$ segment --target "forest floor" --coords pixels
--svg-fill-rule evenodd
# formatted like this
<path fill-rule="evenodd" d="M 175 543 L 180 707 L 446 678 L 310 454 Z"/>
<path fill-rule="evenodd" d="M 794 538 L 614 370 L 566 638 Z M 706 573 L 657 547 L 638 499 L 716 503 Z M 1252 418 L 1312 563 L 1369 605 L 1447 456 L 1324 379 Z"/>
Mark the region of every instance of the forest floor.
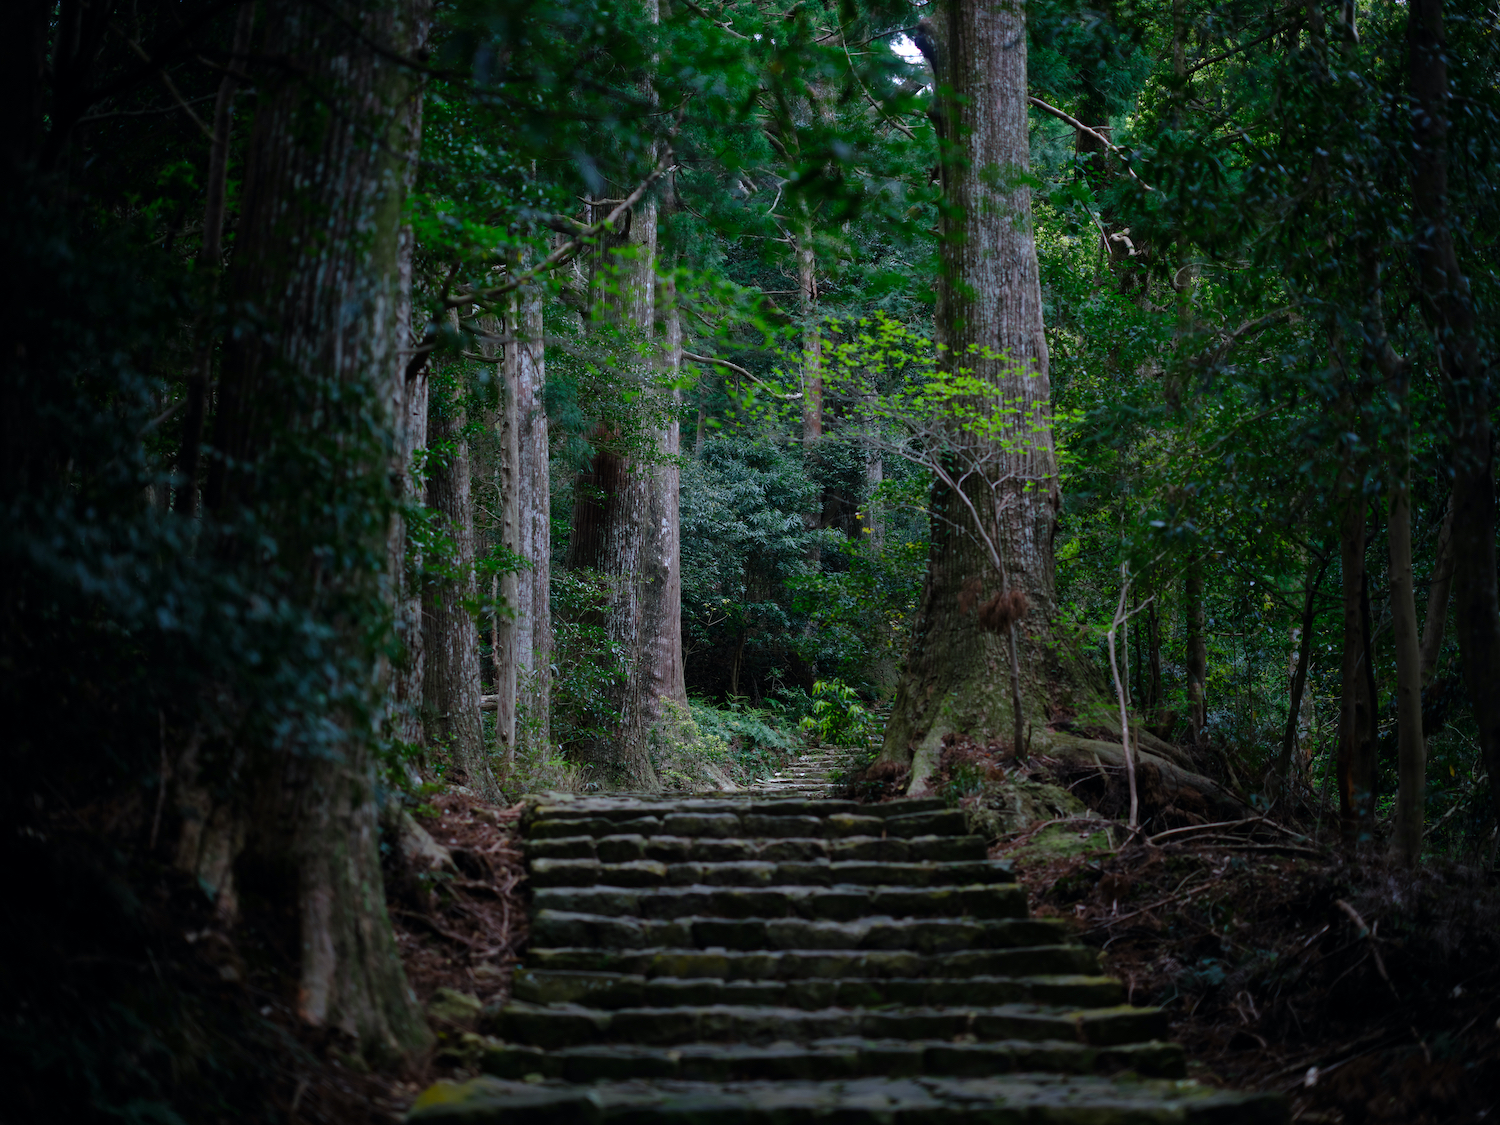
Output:
<path fill-rule="evenodd" d="M 1164 1006 L 1172 1016 L 1172 1036 L 1187 1048 L 1192 1078 L 1225 1086 L 1287 1093 L 1296 1122 L 1350 1125 L 1445 1125 L 1492 1120 L 1500 1095 L 1500 888 L 1479 866 L 1439 860 L 1407 872 L 1373 851 L 1351 856 L 1314 838 L 1315 824 L 1259 817 L 1224 824 L 1147 801 L 1141 823 L 1156 836 L 1132 835 L 1108 815 L 1125 803 L 1122 778 L 1088 795 L 1083 817 L 1062 816 L 1021 826 L 998 840 L 991 853 L 1012 863 L 1037 915 L 1069 918 L 1085 942 L 1101 948 L 1104 971 L 1126 982 L 1132 1002 Z M 1040 760 L 1019 771 L 1023 783 L 1087 790 L 1070 769 Z M 987 795 L 970 795 L 966 803 L 1015 801 L 1003 780 Z"/>

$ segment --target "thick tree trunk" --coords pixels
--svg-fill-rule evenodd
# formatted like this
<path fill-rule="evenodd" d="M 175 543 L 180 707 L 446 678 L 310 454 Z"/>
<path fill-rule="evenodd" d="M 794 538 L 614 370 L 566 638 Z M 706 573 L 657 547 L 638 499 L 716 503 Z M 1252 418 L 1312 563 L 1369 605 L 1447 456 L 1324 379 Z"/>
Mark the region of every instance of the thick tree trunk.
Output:
<path fill-rule="evenodd" d="M 423 709 L 429 723 L 429 742 L 442 742 L 469 787 L 488 799 L 499 798 L 499 790 L 484 742 L 480 708 L 479 632 L 470 608 L 477 600 L 470 456 L 465 436 L 467 392 L 455 363 L 433 381 L 429 426 L 429 451 L 426 505 L 445 552 L 442 558 L 424 560 L 427 574 L 423 597 L 424 670 Z"/>
<path fill-rule="evenodd" d="M 1408 22 L 1412 93 L 1418 110 L 1413 115 L 1412 191 L 1418 216 L 1416 250 L 1424 312 L 1437 337 L 1439 363 L 1447 399 L 1453 471 L 1453 533 L 1455 624 L 1465 675 L 1496 812 L 1500 816 L 1500 678 L 1500 599 L 1496 570 L 1494 470 L 1488 381 L 1493 361 L 1482 349 L 1469 285 L 1459 263 L 1450 226 L 1447 177 L 1448 86 L 1442 0 L 1412 0 Z"/>
<path fill-rule="evenodd" d="M 1005 404 L 1018 440 L 1012 450 L 995 450 L 988 481 L 977 483 L 971 501 L 986 521 L 1008 572 L 1010 590 L 1024 592 L 1026 608 L 1018 639 L 1028 707 L 1068 709 L 1078 677 L 1060 665 L 1062 648 L 1052 631 L 1055 612 L 1053 545 L 1059 496 L 1050 424 L 1048 364 L 1028 188 L 1027 59 L 1024 9 L 1017 3 L 949 0 L 942 24 L 924 22 L 916 40 L 933 65 L 939 87 L 952 90 L 940 111 L 944 202 L 935 329 L 941 363 L 950 372 L 971 372 L 994 387 L 993 402 Z M 1003 670 L 1009 662 L 1008 637 L 982 629 L 976 611 L 1003 583 L 990 554 L 967 525 L 969 508 L 941 485 L 934 490 L 930 561 L 906 673 L 898 689 L 882 752 L 884 759 L 911 762 L 911 792 L 923 792 L 936 771 L 944 735 L 964 731 L 981 740 L 1003 735 L 1011 740 L 1019 723 Z M 955 432 L 954 443 L 974 442 L 974 436 Z"/>
<path fill-rule="evenodd" d="M 585 752 L 604 785 L 653 790 L 660 784 L 650 757 L 653 738 L 663 722 L 663 700 L 686 706 L 680 624 L 680 522 L 676 455 L 680 438 L 674 410 L 676 394 L 663 388 L 675 379 L 682 351 L 674 299 L 669 293 L 664 304 L 664 339 L 657 340 L 656 234 L 658 203 L 653 199 L 641 203 L 632 217 L 629 236 L 635 254 L 602 253 L 595 270 L 619 296 L 603 309 L 601 319 L 611 320 L 626 340 L 647 345 L 653 358 L 637 368 L 642 392 L 636 402 L 651 420 L 648 430 L 655 448 L 650 458 L 623 458 L 605 445 L 612 435 L 600 433 L 591 471 L 579 480 L 569 566 L 598 570 L 609 578 L 611 593 L 605 624 L 607 635 L 625 651 L 625 673 L 614 694 L 619 722 L 611 739 Z"/>
<path fill-rule="evenodd" d="M 1342 578 L 1342 616 L 1343 630 L 1337 770 L 1342 834 L 1350 845 L 1373 835 L 1376 789 L 1375 701 L 1369 691 L 1368 634 L 1365 625 L 1365 534 L 1366 504 L 1356 489 L 1361 476 L 1347 467 L 1341 479 L 1342 489 L 1355 495 L 1347 495 L 1341 506 L 1340 535 Z"/>
<path fill-rule="evenodd" d="M 1424 688 L 1430 685 L 1434 677 L 1441 651 L 1448 612 L 1454 569 L 1452 546 L 1453 509 L 1451 499 L 1439 531 L 1432 573 L 1428 586 L 1428 595 L 1420 644 L 1421 681 Z"/>
<path fill-rule="evenodd" d="M 545 360 L 542 294 L 530 286 L 520 292 L 513 308 L 509 334 L 521 341 L 506 347 L 516 355 L 515 393 L 518 434 L 517 514 L 519 530 L 519 553 L 530 567 L 517 576 L 518 743 L 540 749 L 549 745 L 553 639 L 550 603 L 551 525 L 550 443 L 544 398 Z"/>
<path fill-rule="evenodd" d="M 197 514 L 199 493 L 199 464 L 212 374 L 213 334 L 222 265 L 222 246 L 233 105 L 239 82 L 238 73 L 249 51 L 255 4 L 247 0 L 239 7 L 231 50 L 231 69 L 222 77 L 215 103 L 213 137 L 205 182 L 206 190 L 203 239 L 197 268 L 204 273 L 203 296 L 204 306 L 197 318 L 193 359 L 188 378 L 182 440 L 178 459 L 175 511 L 190 518 Z"/>
<path fill-rule="evenodd" d="M 178 861 L 195 872 L 214 872 L 226 894 L 230 856 L 245 905 L 276 931 L 289 923 L 296 930 L 296 1008 L 309 1024 L 342 1029 L 375 1051 L 420 1047 L 429 1035 L 408 989 L 385 912 L 377 839 L 377 803 L 371 722 L 385 685 L 367 672 L 378 665 L 362 609 L 388 595 L 380 570 L 389 526 L 380 500 L 393 500 L 387 455 L 395 419 L 382 415 L 401 367 L 395 328 L 401 209 L 415 82 L 379 45 L 410 53 L 424 42 L 428 9 L 420 0 L 395 0 L 363 6 L 352 25 L 345 17 L 287 0 L 269 0 L 262 68 L 229 292 L 234 307 L 257 310 L 257 330 L 240 334 L 227 349 L 205 505 L 229 532 L 219 550 L 247 559 L 265 557 L 261 543 L 274 536 L 278 549 L 264 571 L 268 595 L 319 617 L 328 628 L 330 655 L 348 669 L 365 668 L 367 684 L 342 678 L 330 686 L 346 692 L 314 747 L 292 737 L 234 746 L 216 767 L 188 748 L 179 774 L 190 787 L 199 767 L 237 797 L 227 826 L 201 831 L 224 817 L 186 823 Z M 238 538 L 239 518 L 255 513 L 256 544 Z M 312 492 L 331 497 L 325 508 L 305 503 Z"/>

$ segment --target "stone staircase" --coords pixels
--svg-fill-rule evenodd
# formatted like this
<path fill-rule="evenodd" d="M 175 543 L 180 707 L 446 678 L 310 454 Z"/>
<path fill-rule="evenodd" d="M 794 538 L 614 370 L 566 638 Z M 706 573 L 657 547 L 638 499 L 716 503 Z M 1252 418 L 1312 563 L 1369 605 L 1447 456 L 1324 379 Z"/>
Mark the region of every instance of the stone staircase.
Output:
<path fill-rule="evenodd" d="M 820 797 L 827 794 L 836 775 L 845 767 L 850 751 L 826 747 L 812 749 L 793 760 L 769 778 L 761 780 L 751 787 L 753 793 L 781 796 Z"/>
<path fill-rule="evenodd" d="M 1120 982 L 1099 975 L 1095 953 L 1071 941 L 1060 922 L 1028 918 L 1025 892 L 965 827 L 963 814 L 930 799 L 865 806 L 846 801 L 753 797 L 677 799 L 592 798 L 532 806 L 523 822 L 534 902 L 530 952 L 514 977 L 513 1002 L 484 1013 L 483 1077 L 430 1087 L 412 1108 L 412 1122 L 774 1125 L 818 1121 L 850 1125 L 941 1123 L 1100 1125 L 1184 1122 L 1241 1125 L 1285 1122 L 1285 1104 L 1272 1095 L 1222 1092 L 1186 1080 L 1183 1050 L 1164 1040 L 1167 1020 L 1159 1010 L 1126 1006 Z"/>

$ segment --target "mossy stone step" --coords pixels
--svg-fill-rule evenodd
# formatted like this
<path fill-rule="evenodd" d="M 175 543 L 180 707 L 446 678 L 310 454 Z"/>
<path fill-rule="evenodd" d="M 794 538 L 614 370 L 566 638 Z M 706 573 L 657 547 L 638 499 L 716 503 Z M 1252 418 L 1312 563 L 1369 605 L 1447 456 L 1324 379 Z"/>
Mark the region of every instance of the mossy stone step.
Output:
<path fill-rule="evenodd" d="M 803 1008 L 725 1004 L 605 1009 L 568 1004 L 537 1005 L 515 1000 L 499 1009 L 484 1012 L 480 1028 L 508 1041 L 551 1049 L 601 1043 L 624 1042 L 642 1045 L 678 1045 L 699 1042 L 769 1043 L 781 1040 L 799 1042 L 841 1036 L 900 1039 L 1048 1040 L 1058 1039 L 1098 1046 L 1113 1046 L 1162 1038 L 1166 1032 L 1166 1018 L 1159 1009 L 1124 1006 L 1095 1009 L 1077 1009 L 1025 1004 L 963 1007 Z"/>
<path fill-rule="evenodd" d="M 553 859 L 531 859 L 531 886 L 813 886 L 874 885 L 897 886 L 950 886 L 956 883 L 1008 883 L 1017 878 L 1006 865 L 980 858 L 951 862 L 870 862 L 854 859 L 839 861 L 784 853 L 777 858 L 743 859 L 737 862 L 663 862 L 660 858 L 594 859 L 591 855 Z M 576 837 L 593 844 L 592 837 Z M 643 840 L 637 835 L 627 840 Z"/>
<path fill-rule="evenodd" d="M 1111 1007 L 1124 1002 L 1124 988 L 1116 978 L 1070 974 L 1015 977 L 983 976 L 960 978 L 877 978 L 859 977 L 739 980 L 700 976 L 678 977 L 602 972 L 537 970 L 517 969 L 512 982 L 514 999 L 535 1004 L 580 1004 L 603 1009 L 644 1006 L 765 1004 L 810 1009 L 829 1007 L 872 1007 L 893 1004 L 917 1006 L 946 1005 L 997 1005 L 1026 1002 L 1087 1007 Z"/>
<path fill-rule="evenodd" d="M 961 918 L 907 919 L 868 917 L 847 921 L 826 921 L 797 918 L 747 918 L 687 917 L 667 919 L 647 919 L 542 909 L 534 917 L 530 939 L 535 947 L 590 946 L 612 949 L 671 947 L 684 949 L 769 950 L 818 949 L 907 949 L 922 953 L 942 953 L 965 949 L 983 949 L 1055 944 L 1065 936 L 1059 921 L 1022 918 L 987 920 Z"/>
<path fill-rule="evenodd" d="M 647 919 L 675 919 L 692 917 L 737 918 L 791 918 L 850 921 L 870 915 L 900 918 L 1024 918 L 1027 914 L 1026 889 L 1014 883 L 927 887 L 860 886 L 851 884 L 826 886 L 719 887 L 702 885 L 640 889 L 605 885 L 546 887 L 535 890 L 532 903 L 536 909 Z"/>
<path fill-rule="evenodd" d="M 934 1075 L 979 1077 L 1033 1071 L 1080 1075 L 1132 1072 L 1145 1077 L 1180 1078 L 1186 1074 L 1185 1054 L 1177 1044 L 1157 1041 L 1104 1048 L 1063 1041 L 954 1042 L 941 1040 L 885 1040 L 834 1038 L 801 1044 L 781 1043 L 765 1046 L 738 1044 L 697 1044 L 675 1047 L 628 1045 L 582 1046 L 550 1051 L 541 1048 L 490 1042 L 480 1054 L 480 1070 L 499 1078 L 523 1079 L 535 1075 L 577 1083 L 633 1079 L 677 1079 L 693 1081 L 794 1080 Z"/>
<path fill-rule="evenodd" d="M 598 815 L 564 815 L 542 811 L 527 827 L 527 838 L 536 840 L 584 835 L 598 837 L 627 834 L 728 839 L 809 838 L 832 838 L 858 836 L 893 836 L 903 838 L 934 835 L 961 835 L 967 832 L 966 820 L 962 811 L 945 809 L 885 817 L 867 815 L 852 811 L 821 815 L 783 811 L 675 811 L 656 814 L 632 809 L 637 815 L 617 818 Z"/>
<path fill-rule="evenodd" d="M 561 861 L 613 864 L 653 861 L 666 864 L 759 862 L 773 864 L 839 862 L 919 863 L 986 862 L 988 852 L 983 838 L 975 835 L 898 838 L 855 836 L 830 840 L 796 837 L 768 840 L 728 839 L 664 836 L 648 837 L 637 834 L 614 834 L 601 837 L 585 836 L 552 837 L 526 843 L 526 858 L 546 872 L 548 865 Z"/>
<path fill-rule="evenodd" d="M 408 1119 L 413 1122 L 473 1125 L 643 1125 L 780 1125 L 821 1119 L 843 1125 L 1039 1125 L 1278 1125 L 1286 1120 L 1284 1102 L 1273 1095 L 1223 1092 L 1186 1080 L 1119 1081 L 1098 1077 L 1027 1074 L 982 1078 L 863 1078 L 844 1081 L 709 1083 L 651 1080 L 588 1085 L 514 1082 L 489 1077 L 435 1084 L 419 1098 Z"/>
<path fill-rule="evenodd" d="M 708 978 L 731 980 L 834 980 L 847 977 L 864 979 L 984 976 L 1089 975 L 1098 971 L 1098 955 L 1094 950 L 1068 943 L 987 950 L 968 950 L 935 956 L 904 950 L 869 951 L 845 949 L 750 951 L 661 949 L 613 950 L 591 946 L 533 949 L 526 959 L 531 970 L 615 973 L 647 977 Z"/>

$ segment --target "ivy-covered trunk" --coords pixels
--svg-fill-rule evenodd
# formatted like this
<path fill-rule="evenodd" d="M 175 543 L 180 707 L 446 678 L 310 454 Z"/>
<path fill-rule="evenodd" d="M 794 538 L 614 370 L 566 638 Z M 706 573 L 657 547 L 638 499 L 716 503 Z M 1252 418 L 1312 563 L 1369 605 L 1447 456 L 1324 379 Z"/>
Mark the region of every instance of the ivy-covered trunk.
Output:
<path fill-rule="evenodd" d="M 393 504 L 391 385 L 403 369 L 397 332 L 399 236 L 413 101 L 420 95 L 411 73 L 395 61 L 421 44 L 428 14 L 424 0 L 387 0 L 363 6 L 354 18 L 287 0 L 269 0 L 255 81 L 258 97 L 228 291 L 240 321 L 225 355 L 205 505 L 223 532 L 217 550 L 254 567 L 262 614 L 315 623 L 298 638 L 327 655 L 313 670 L 317 683 L 287 685 L 323 708 L 321 722 L 277 725 L 248 714 L 221 747 L 192 747 L 180 763 L 184 789 L 236 797 L 201 821 L 185 816 L 180 863 L 213 876 L 226 901 L 238 900 L 294 962 L 296 1009 L 308 1024 L 344 1031 L 369 1050 L 388 1052 L 422 1047 L 429 1035 L 404 977 L 385 909 L 378 846 L 375 729 L 382 711 L 381 632 L 371 626 L 389 618 L 391 592 L 385 565 Z"/>
<path fill-rule="evenodd" d="M 680 364 L 680 332 L 670 291 L 663 302 L 663 338 L 657 339 L 658 281 L 656 274 L 657 202 L 651 198 L 635 208 L 627 237 L 630 247 L 616 246 L 596 258 L 595 277 L 599 319 L 610 323 L 628 353 L 633 346 L 647 351 L 652 358 L 634 363 L 642 425 L 636 439 L 639 449 L 621 450 L 619 434 L 599 432 L 592 466 L 578 481 L 569 566 L 599 571 L 608 580 L 609 600 L 604 622 L 608 638 L 623 656 L 622 672 L 611 693 L 618 720 L 611 736 L 585 751 L 600 780 L 609 785 L 652 790 L 660 784 L 650 754 L 653 737 L 663 723 L 664 700 L 686 705 L 680 625 L 680 527 L 677 466 L 678 428 L 672 409 L 676 392 L 664 390 Z"/>
<path fill-rule="evenodd" d="M 1067 706 L 1069 686 L 1052 644 L 1055 612 L 1053 542 L 1059 499 L 1050 421 L 1048 364 L 1029 191 L 1025 9 L 1015 1 L 949 0 L 944 14 L 920 28 L 917 42 L 934 66 L 941 100 L 943 199 L 936 328 L 940 364 L 949 376 L 976 375 L 992 388 L 985 405 L 1003 411 L 1009 423 L 1004 443 L 953 429 L 949 437 L 958 457 L 988 461 L 983 480 L 971 482 L 973 511 L 986 522 L 1008 572 L 1002 577 L 971 525 L 968 504 L 940 484 L 934 491 L 929 565 L 905 676 L 898 689 L 881 756 L 912 763 L 911 790 L 920 793 L 936 770 L 944 736 L 954 732 L 1012 742 L 1017 724 L 1007 674 L 1007 637 L 981 627 L 978 608 L 1005 588 L 1025 594 L 1018 638 L 1028 721 L 1041 730 L 1050 705 Z"/>

